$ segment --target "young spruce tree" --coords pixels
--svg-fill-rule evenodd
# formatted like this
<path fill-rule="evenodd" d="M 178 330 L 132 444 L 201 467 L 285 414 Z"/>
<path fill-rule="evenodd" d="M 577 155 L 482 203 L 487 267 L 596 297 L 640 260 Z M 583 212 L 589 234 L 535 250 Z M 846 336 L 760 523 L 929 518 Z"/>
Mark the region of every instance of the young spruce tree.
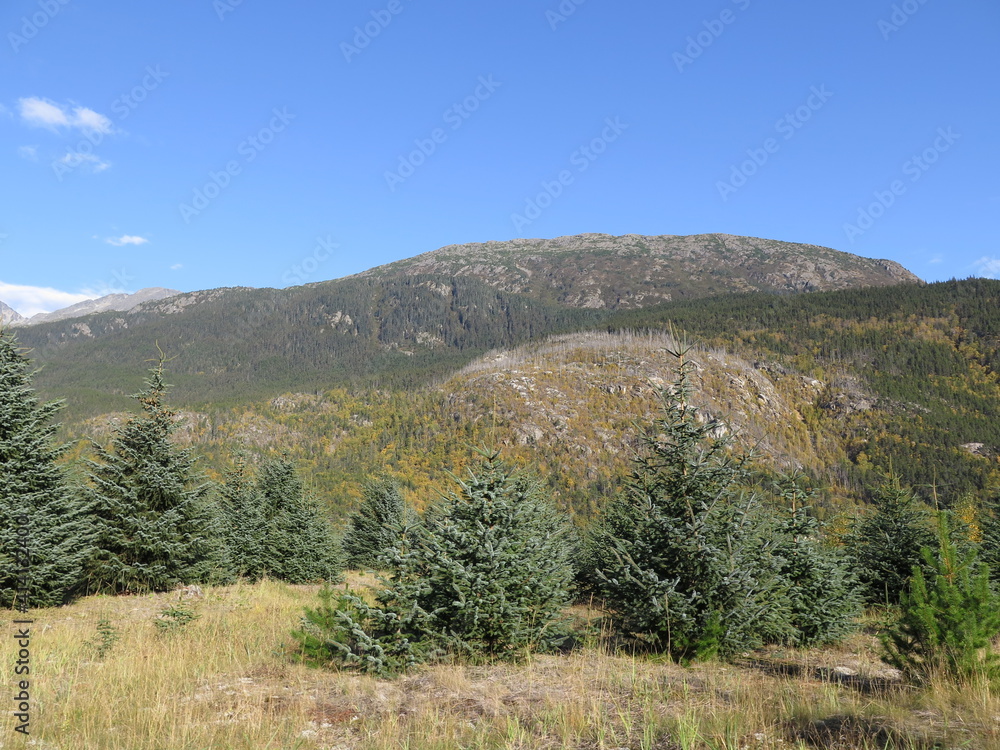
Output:
<path fill-rule="evenodd" d="M 398 543 L 402 529 L 416 521 L 415 513 L 406 505 L 396 483 L 387 476 L 370 480 L 364 487 L 362 503 L 349 517 L 343 541 L 343 547 L 348 567 L 356 569 L 378 567 L 381 558 Z"/>
<path fill-rule="evenodd" d="M 700 420 L 692 403 L 694 363 L 688 359 L 686 346 L 672 352 L 680 361 L 678 381 L 663 393 L 665 413 L 642 438 L 644 447 L 625 490 L 610 502 L 591 533 L 587 546 L 593 562 L 597 590 L 618 632 L 650 649 L 664 652 L 679 660 L 707 658 L 718 653 L 723 656 L 768 642 L 794 639 L 791 611 L 772 517 L 766 512 L 757 496 L 743 488 L 749 484 L 748 455 L 732 455 L 730 438 L 718 436 L 718 422 Z"/>
<path fill-rule="evenodd" d="M 0 606 L 23 608 L 47 607 L 65 604 L 81 592 L 82 567 L 89 550 L 90 527 L 82 513 L 79 498 L 56 461 L 66 448 L 54 443 L 53 438 L 58 425 L 50 421 L 61 407 L 58 402 L 40 403 L 31 386 L 30 363 L 11 334 L 0 330 Z"/>
<path fill-rule="evenodd" d="M 318 609 L 307 611 L 302 629 L 296 632 L 305 659 L 381 674 L 397 672 L 416 662 L 450 655 L 468 659 L 513 657 L 531 648 L 543 648 L 559 641 L 561 611 L 568 601 L 572 573 L 566 521 L 540 496 L 537 484 L 505 467 L 496 454 L 486 455 L 482 464 L 459 484 L 459 491 L 449 493 L 443 503 L 429 510 L 421 523 L 404 530 L 387 560 L 389 572 L 373 606 L 348 593 L 335 599 L 329 591 Z"/>
<path fill-rule="evenodd" d="M 876 490 L 870 507 L 856 522 L 844 541 L 863 589 L 865 600 L 868 604 L 894 605 L 900 602 L 902 594 L 907 590 L 914 566 L 921 566 L 924 561 L 921 551 L 924 547 L 934 547 L 934 534 L 930 526 L 930 513 L 920 505 L 913 492 L 902 486 L 898 477 L 890 476 Z"/>
<path fill-rule="evenodd" d="M 264 547 L 268 529 L 264 512 L 262 496 L 257 487 L 244 455 L 239 453 L 235 456 L 233 468 L 226 472 L 226 479 L 218 488 L 220 509 L 224 527 L 229 561 L 234 575 L 250 582 L 257 582 L 266 575 Z"/>
<path fill-rule="evenodd" d="M 302 481 L 297 475 L 294 463 L 286 457 L 266 461 L 258 471 L 255 488 L 263 521 L 264 534 L 261 540 L 261 568 L 264 575 L 297 584 L 340 581 L 343 563 L 340 547 L 327 520 L 316 502 L 305 494 Z"/>
<path fill-rule="evenodd" d="M 809 514 L 808 503 L 813 495 L 799 488 L 791 478 L 779 493 L 792 507 L 778 517 L 775 527 L 776 554 L 781 561 L 779 571 L 787 592 L 792 630 L 787 642 L 796 646 L 811 646 L 835 642 L 857 629 L 857 619 L 862 611 L 861 590 L 856 576 L 850 567 L 850 560 L 842 551 L 828 545 L 821 535 L 819 522 Z"/>
<path fill-rule="evenodd" d="M 217 510 L 208 500 L 209 484 L 196 474 L 190 449 L 180 449 L 170 440 L 177 427 L 176 414 L 162 402 L 167 388 L 163 378 L 163 358 L 151 369 L 143 390 L 133 396 L 140 403 L 143 413 L 115 427 L 110 447 L 93 444 L 98 460 L 89 462 L 91 486 L 85 490 L 87 512 L 96 526 L 95 549 L 87 565 L 88 587 L 91 592 L 132 593 L 168 590 L 179 585 L 226 579 L 228 568 Z"/>

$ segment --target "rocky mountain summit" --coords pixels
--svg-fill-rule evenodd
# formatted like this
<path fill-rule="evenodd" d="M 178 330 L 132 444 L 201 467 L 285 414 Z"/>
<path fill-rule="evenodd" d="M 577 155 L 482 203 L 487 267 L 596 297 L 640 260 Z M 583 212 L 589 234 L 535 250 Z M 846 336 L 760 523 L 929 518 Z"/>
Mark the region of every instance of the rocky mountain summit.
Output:
<path fill-rule="evenodd" d="M 13 324 L 23 320 L 23 316 L 2 301 L 0 301 L 0 325 Z"/>
<path fill-rule="evenodd" d="M 520 293 L 574 307 L 612 309 L 631 308 L 733 292 L 791 293 L 836 290 L 862 286 L 885 286 L 903 283 L 921 283 L 919 278 L 894 261 L 869 259 L 819 246 L 721 234 L 674 236 L 584 234 L 550 239 L 518 239 L 510 241 L 454 245 L 366 271 L 359 276 L 379 278 L 423 274 L 475 277 L 507 292 Z"/>

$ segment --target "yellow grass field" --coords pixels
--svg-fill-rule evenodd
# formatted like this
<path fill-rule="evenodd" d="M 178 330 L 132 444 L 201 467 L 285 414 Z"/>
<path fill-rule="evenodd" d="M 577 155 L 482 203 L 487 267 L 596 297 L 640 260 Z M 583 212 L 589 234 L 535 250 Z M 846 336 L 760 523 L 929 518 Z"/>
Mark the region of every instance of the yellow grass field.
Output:
<path fill-rule="evenodd" d="M 202 597 L 184 600 L 200 617 L 169 633 L 153 625 L 164 606 L 179 601 L 179 593 L 129 597 L 90 597 L 66 608 L 32 611 L 30 737 L 15 732 L 16 613 L 8 610 L 2 649 L 6 691 L 0 747 L 54 750 L 197 750 L 206 749 L 411 750 L 576 748 L 590 750 L 801 750 L 807 748 L 939 748 L 1000 749 L 1000 701 L 990 686 L 937 684 L 921 689 L 906 686 L 878 660 L 874 637 L 860 634 L 838 649 L 804 651 L 774 650 L 747 655 L 733 664 L 713 663 L 684 667 L 654 659 L 611 654 L 597 642 L 564 655 L 535 655 L 517 664 L 429 666 L 392 681 L 308 668 L 293 662 L 284 651 L 304 606 L 315 604 L 317 588 L 266 583 L 205 589 Z M 102 659 L 98 657 L 98 622 L 107 619 L 121 636 Z M 368 579 L 349 573 L 352 588 L 364 587 Z"/>

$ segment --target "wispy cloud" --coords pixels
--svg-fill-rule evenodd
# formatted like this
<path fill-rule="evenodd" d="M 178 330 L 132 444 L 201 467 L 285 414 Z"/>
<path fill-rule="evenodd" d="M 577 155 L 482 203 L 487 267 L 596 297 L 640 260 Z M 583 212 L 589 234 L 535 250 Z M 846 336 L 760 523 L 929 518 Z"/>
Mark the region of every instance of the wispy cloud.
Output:
<path fill-rule="evenodd" d="M 45 128 L 59 133 L 62 129 L 77 129 L 85 133 L 111 134 L 114 130 L 111 119 L 89 108 L 71 105 L 60 105 L 49 100 L 36 97 L 18 99 L 18 109 L 22 122 L 28 126 Z"/>
<path fill-rule="evenodd" d="M 179 270 L 183 268 L 183 264 L 179 263 L 177 263 L 170 266 L 170 270 Z"/>
<path fill-rule="evenodd" d="M 37 147 L 32 145 L 19 146 L 17 153 L 20 157 L 32 161 L 37 161 Z"/>
<path fill-rule="evenodd" d="M 85 294 L 61 291 L 53 288 L 11 284 L 0 281 L 0 298 L 19 313 L 27 317 L 44 312 L 51 312 L 92 298 Z"/>
<path fill-rule="evenodd" d="M 984 256 L 971 265 L 978 276 L 993 279 L 1000 277 L 1000 258 L 993 258 Z"/>
<path fill-rule="evenodd" d="M 76 152 L 71 151 L 59 159 L 59 163 L 63 164 L 70 168 L 85 167 L 96 173 L 106 170 L 111 166 L 110 162 L 105 161 L 93 154 Z"/>
<path fill-rule="evenodd" d="M 122 235 L 121 237 L 115 238 L 108 238 L 105 240 L 107 243 L 117 247 L 128 245 L 140 245 L 148 243 L 148 239 L 140 236 Z"/>

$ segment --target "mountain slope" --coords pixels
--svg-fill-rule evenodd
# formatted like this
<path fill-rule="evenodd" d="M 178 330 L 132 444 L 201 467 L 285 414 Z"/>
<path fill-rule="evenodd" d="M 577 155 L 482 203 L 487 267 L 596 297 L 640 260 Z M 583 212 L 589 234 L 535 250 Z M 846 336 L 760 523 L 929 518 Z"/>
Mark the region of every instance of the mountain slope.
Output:
<path fill-rule="evenodd" d="M 251 382 L 241 399 L 208 400 L 188 410 L 184 434 L 218 470 L 237 446 L 264 453 L 288 450 L 325 502 L 340 515 L 352 506 L 360 482 L 383 466 L 404 483 L 412 499 L 425 502 L 470 455 L 469 445 L 502 446 L 508 456 L 537 468 L 561 504 L 586 515 L 617 490 L 635 444 L 637 425 L 649 425 L 659 408 L 655 387 L 672 381 L 675 364 L 665 330 L 672 324 L 699 342 L 697 400 L 706 418 L 721 418 L 737 429 L 744 447 L 757 446 L 764 462 L 780 469 L 801 468 L 829 487 L 828 498 L 862 493 L 890 466 L 922 493 L 953 505 L 967 495 L 982 497 L 1000 490 L 1000 281 L 971 280 L 780 297 L 768 294 L 735 295 L 595 316 L 560 319 L 585 331 L 554 337 L 542 337 L 539 319 L 532 339 L 479 356 L 473 350 L 428 349 L 427 360 L 392 348 L 378 388 L 366 388 L 364 378 L 348 384 L 332 367 L 312 372 L 308 390 L 290 384 L 284 394 L 257 399 Z M 67 419 L 67 436 L 106 435 L 106 416 Z M 516 307 L 527 298 L 509 296 L 469 279 L 456 280 L 457 299 L 469 300 L 474 288 Z M 397 294 L 404 311 L 427 302 L 403 294 L 410 287 L 398 280 L 369 284 L 372 292 Z M 128 393 L 139 387 L 139 366 L 123 369 Z M 81 351 L 80 378 L 93 370 L 93 352 Z M 196 361 L 215 344 L 193 344 L 186 350 Z M 495 318 L 464 308 L 467 323 Z M 304 369 L 271 384 L 303 382 Z M 42 377 L 67 364 L 43 360 Z M 73 395 L 49 383 L 48 397 Z M 186 392 L 187 403 L 198 403 L 198 388 Z M 172 381 L 198 383 L 197 376 L 172 377 Z M 420 363 L 421 370 L 390 370 Z M 436 317 L 451 308 L 429 308 Z M 135 406 L 121 398 L 114 408 Z M 303 298 L 307 310 L 316 300 Z"/>
<path fill-rule="evenodd" d="M 474 279 L 413 277 L 380 281 L 355 278 L 281 290 L 235 288 L 185 294 L 138 306 L 126 313 L 107 312 L 76 319 L 19 328 L 18 338 L 44 367 L 35 380 L 41 390 L 67 398 L 76 413 L 94 413 L 123 406 L 159 348 L 172 359 L 170 369 L 177 404 L 223 401 L 246 403 L 292 390 L 316 391 L 347 385 L 417 385 L 447 374 L 490 348 L 512 345 L 557 331 L 570 330 L 596 322 L 595 314 L 505 293 Z"/>
<path fill-rule="evenodd" d="M 170 357 L 180 403 L 193 404 L 223 399 L 245 403 L 291 390 L 321 390 L 337 386 L 370 383 L 415 386 L 446 375 L 486 350 L 594 325 L 605 311 L 591 308 L 641 306 L 672 298 L 700 297 L 733 289 L 762 289 L 780 293 L 861 285 L 882 285 L 916 280 L 908 271 L 886 261 L 873 261 L 819 247 L 720 235 L 661 237 L 586 235 L 551 240 L 455 246 L 343 279 L 280 290 L 233 288 L 180 294 L 136 305 L 126 312 L 106 312 L 19 328 L 23 340 L 47 366 L 38 378 L 39 386 L 72 398 L 73 407 L 93 413 L 120 405 L 146 360 L 156 355 L 158 345 Z"/>
<path fill-rule="evenodd" d="M 720 234 L 665 236 L 586 234 L 545 240 L 533 239 L 454 245 L 366 271 L 360 276 L 386 278 L 428 273 L 477 278 L 505 291 L 519 293 L 576 307 L 613 309 L 631 308 L 733 292 L 765 291 L 779 294 L 920 282 L 919 278 L 891 260 L 873 260 L 818 246 Z"/>
<path fill-rule="evenodd" d="M 8 324 L 15 324 L 18 322 L 23 320 L 23 316 L 2 301 L 0 301 L 0 326 Z"/>

